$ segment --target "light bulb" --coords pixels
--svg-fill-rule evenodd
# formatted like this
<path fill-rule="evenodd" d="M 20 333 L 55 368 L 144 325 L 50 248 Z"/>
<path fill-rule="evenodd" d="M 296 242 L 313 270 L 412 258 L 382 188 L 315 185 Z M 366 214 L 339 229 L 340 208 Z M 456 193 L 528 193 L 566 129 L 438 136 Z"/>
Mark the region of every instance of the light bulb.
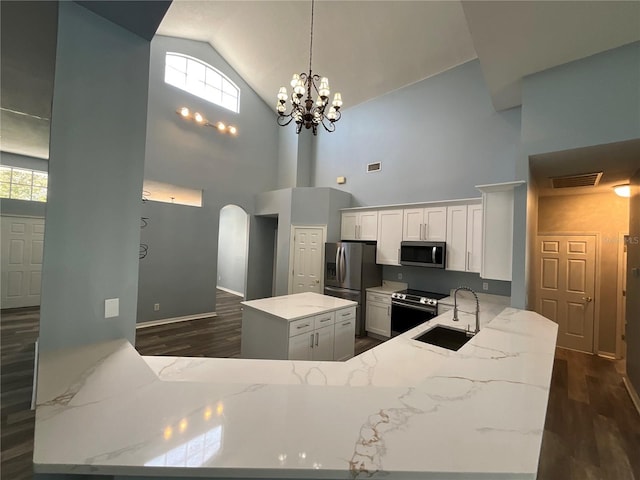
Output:
<path fill-rule="evenodd" d="M 189 109 L 186 107 L 182 107 L 180 111 L 180 114 L 184 117 L 188 117 L 190 112 L 189 113 Z"/>
<path fill-rule="evenodd" d="M 233 134 L 234 136 L 237 132 L 237 131 L 236 127 L 232 126 L 229 126 L 228 129 L 229 133 Z"/>
<path fill-rule="evenodd" d="M 277 111 L 283 113 L 286 109 L 285 105 L 279 102 L 278 102 L 276 106 Z"/>
<path fill-rule="evenodd" d="M 303 95 L 305 90 L 304 85 L 301 79 L 298 79 L 298 80 L 295 86 L 294 87 L 294 91 L 298 96 L 302 96 Z"/>
<path fill-rule="evenodd" d="M 287 92 L 286 87 L 282 86 L 284 87 L 280 87 L 279 92 L 277 96 L 278 100 L 285 101 L 287 100 L 288 96 Z"/>
<path fill-rule="evenodd" d="M 197 111 L 194 115 L 194 118 L 196 122 L 201 123 L 205 120 L 204 119 L 202 115 L 198 112 Z"/>
<path fill-rule="evenodd" d="M 327 117 L 330 120 L 335 120 L 336 116 L 336 109 L 333 107 L 331 107 L 328 112 Z"/>
<path fill-rule="evenodd" d="M 619 196 L 624 197 L 630 197 L 630 185 L 628 184 L 622 184 L 624 185 L 619 185 L 612 187 L 614 188 L 614 192 Z"/>
<path fill-rule="evenodd" d="M 317 105 L 315 106 L 321 107 L 325 105 L 325 101 L 320 97 L 318 97 L 315 103 Z"/>
<path fill-rule="evenodd" d="M 300 75 L 298 74 L 294 74 L 290 83 L 291 87 L 294 88 L 300 81 Z"/>
<path fill-rule="evenodd" d="M 332 103 L 333 107 L 334 107 L 337 109 L 339 109 L 343 104 L 342 98 L 340 93 L 336 92 L 334 96 L 334 99 Z"/>
<path fill-rule="evenodd" d="M 220 122 L 218 122 L 217 127 L 220 131 L 226 130 L 225 129 L 226 127 L 224 123 Z"/>

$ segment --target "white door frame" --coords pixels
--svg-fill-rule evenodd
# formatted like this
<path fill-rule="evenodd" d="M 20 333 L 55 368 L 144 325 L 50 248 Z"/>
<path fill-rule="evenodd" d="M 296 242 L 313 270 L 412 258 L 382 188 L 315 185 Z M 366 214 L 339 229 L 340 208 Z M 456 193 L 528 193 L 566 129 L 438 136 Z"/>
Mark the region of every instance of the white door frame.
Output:
<path fill-rule="evenodd" d="M 622 339 L 622 332 L 624 331 L 625 315 L 623 313 L 626 309 L 626 298 L 623 293 L 626 286 L 626 250 L 625 237 L 629 234 L 620 232 L 618 236 L 618 271 L 617 296 L 618 300 L 617 307 L 616 338 L 616 358 L 620 359 L 625 357 L 624 341 Z"/>
<path fill-rule="evenodd" d="M 290 234 L 289 255 L 289 263 L 288 286 L 288 294 L 292 294 L 294 281 L 294 271 L 293 267 L 295 258 L 294 241 L 296 229 L 301 228 L 299 229 L 317 228 L 322 230 L 322 245 L 325 244 L 327 236 L 327 225 L 292 225 Z M 324 266 L 325 262 L 324 253 L 324 247 L 321 250 L 321 264 L 320 269 L 321 275 L 320 282 L 321 280 L 320 291 L 324 292 Z"/>
<path fill-rule="evenodd" d="M 599 345 L 600 299 L 600 266 L 601 256 L 600 252 L 601 240 L 601 236 L 599 232 L 538 232 L 535 238 L 547 236 L 591 236 L 595 237 L 595 274 L 594 293 L 595 297 L 593 331 L 593 351 L 590 352 L 601 356 Z M 536 245 L 534 251 L 535 259 L 534 274 L 535 282 L 534 287 L 535 295 L 535 301 L 537 301 L 538 286 L 540 281 L 540 265 L 539 250 Z"/>

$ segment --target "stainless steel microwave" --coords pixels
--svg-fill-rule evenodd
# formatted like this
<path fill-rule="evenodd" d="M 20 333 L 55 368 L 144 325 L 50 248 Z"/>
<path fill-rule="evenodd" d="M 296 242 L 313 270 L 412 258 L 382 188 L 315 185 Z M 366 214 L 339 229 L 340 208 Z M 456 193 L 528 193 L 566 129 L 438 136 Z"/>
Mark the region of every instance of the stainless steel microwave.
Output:
<path fill-rule="evenodd" d="M 446 264 L 446 242 L 406 241 L 401 242 L 400 257 L 400 264 L 404 265 L 419 266 L 444 269 Z"/>

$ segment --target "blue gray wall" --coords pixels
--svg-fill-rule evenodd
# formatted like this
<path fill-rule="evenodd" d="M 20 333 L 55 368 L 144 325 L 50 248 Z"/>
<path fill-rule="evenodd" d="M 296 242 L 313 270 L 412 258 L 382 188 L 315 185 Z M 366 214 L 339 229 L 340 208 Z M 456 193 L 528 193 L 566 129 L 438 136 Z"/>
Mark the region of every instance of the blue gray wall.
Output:
<path fill-rule="evenodd" d="M 515 161 L 520 148 L 520 109 L 515 109 L 498 113 L 494 111 L 477 59 L 438 75 L 346 110 L 334 133 L 318 132 L 313 177 L 315 186 L 329 186 L 351 192 L 353 196 L 353 206 L 362 206 L 479 197 L 480 193 L 474 185 L 515 180 Z M 366 163 L 382 161 L 382 170 L 378 173 L 366 173 Z M 334 184 L 337 176 L 346 176 L 347 182 L 341 186 Z"/>
<path fill-rule="evenodd" d="M 238 205 L 251 215 L 254 211 L 254 195 L 274 189 L 277 184 L 278 154 L 278 128 L 273 110 L 264 103 L 211 46 L 205 43 L 160 36 L 156 36 L 151 43 L 151 54 L 147 137 L 146 141 L 145 178 L 203 190 L 203 206 L 199 209 L 181 210 L 172 205 L 146 203 L 143 208 L 150 225 L 142 231 L 143 241 L 149 245 L 149 254 L 140 264 L 140 279 L 138 321 L 143 321 L 196 314 L 215 310 L 215 295 L 220 209 L 229 204 Z M 164 83 L 164 58 L 167 51 L 182 53 L 198 58 L 227 75 L 241 89 L 239 114 L 226 110 Z M 213 123 L 218 121 L 237 126 L 239 133 L 235 136 L 220 134 L 216 129 L 199 126 L 181 119 L 175 112 L 181 106 L 199 111 Z M 258 261 L 249 264 L 249 270 L 267 268 Z M 152 306 L 160 302 L 160 310 L 155 312 Z"/>
<path fill-rule="evenodd" d="M 44 217 L 46 210 L 46 203 L 40 202 L 35 202 L 12 199 L 0 199 L 0 214 L 5 215 L 37 217 Z M 0 154 L 0 164 L 3 165 L 24 168 L 33 170 L 48 171 L 48 161 L 43 159 L 20 155 L 2 151 Z"/>
<path fill-rule="evenodd" d="M 241 208 L 235 205 L 229 205 L 222 208 L 220 212 L 217 270 L 217 286 L 244 295 L 245 291 L 247 260 L 249 219 L 247 213 Z"/>
<path fill-rule="evenodd" d="M 59 2 L 59 9 L 55 80 L 51 126 L 49 184 L 45 235 L 40 330 L 40 347 L 42 351 L 124 337 L 134 343 L 138 278 L 138 256 L 140 233 L 140 204 L 144 164 L 148 77 L 149 43 L 73 2 Z M 120 315 L 114 318 L 104 319 L 104 300 L 110 298 L 120 298 Z"/>

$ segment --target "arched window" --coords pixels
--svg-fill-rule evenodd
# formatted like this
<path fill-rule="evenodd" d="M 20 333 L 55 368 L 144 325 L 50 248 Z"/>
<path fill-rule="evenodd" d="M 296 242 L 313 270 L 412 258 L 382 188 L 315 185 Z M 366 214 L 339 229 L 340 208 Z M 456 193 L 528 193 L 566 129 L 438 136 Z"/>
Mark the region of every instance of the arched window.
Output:
<path fill-rule="evenodd" d="M 167 52 L 165 59 L 165 82 L 215 104 L 237 113 L 239 112 L 239 102 L 240 90 L 234 83 L 218 70 L 199 60 L 179 53 Z"/>

